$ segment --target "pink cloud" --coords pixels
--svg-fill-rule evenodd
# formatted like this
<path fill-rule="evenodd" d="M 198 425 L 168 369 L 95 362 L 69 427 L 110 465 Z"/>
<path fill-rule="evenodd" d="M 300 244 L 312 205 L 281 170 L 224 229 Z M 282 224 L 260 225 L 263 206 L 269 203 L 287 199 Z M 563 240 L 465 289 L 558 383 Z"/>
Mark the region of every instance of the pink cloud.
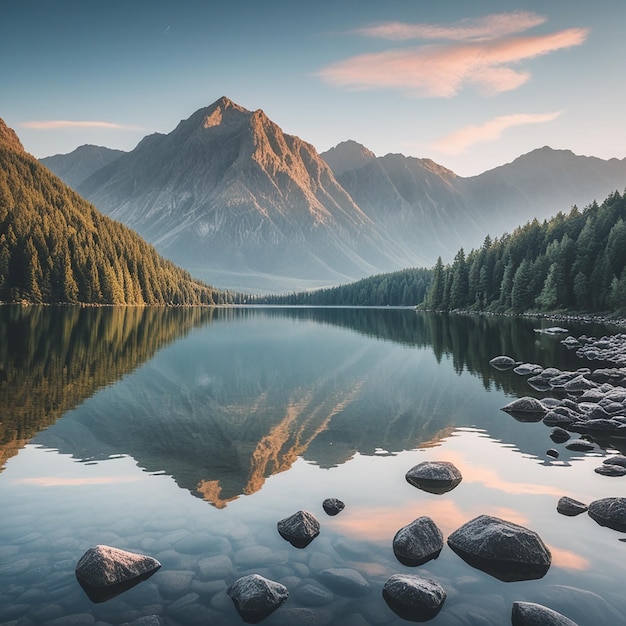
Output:
<path fill-rule="evenodd" d="M 508 13 L 494 14 L 475 19 L 464 19 L 449 25 L 427 24 L 422 23 L 414 24 L 399 22 L 387 22 L 353 31 L 363 36 L 400 41 L 414 39 L 437 39 L 460 40 L 476 39 L 500 37 L 524 31 L 528 29 L 545 23 L 548 18 L 531 12 L 520 11 Z"/>
<path fill-rule="evenodd" d="M 414 96 L 433 97 L 451 97 L 457 95 L 464 86 L 471 86 L 488 95 L 516 89 L 529 80 L 531 73 L 511 65 L 556 51 L 580 45 L 587 39 L 588 29 L 574 28 L 547 35 L 515 37 L 447 44 L 428 45 L 355 56 L 328 66 L 319 71 L 317 75 L 330 84 L 356 89 L 370 89 L 393 88 L 402 90 Z"/>
<path fill-rule="evenodd" d="M 49 121 L 30 121 L 21 123 L 20 126 L 26 128 L 42 130 L 67 129 L 78 128 L 97 128 L 113 130 L 147 130 L 141 127 L 130 125 L 125 125 L 103 121 L 82 121 L 60 120 L 51 120 Z"/>
<path fill-rule="evenodd" d="M 430 149 L 447 154 L 460 154 L 464 152 L 470 147 L 478 143 L 483 143 L 495 141 L 501 138 L 503 132 L 509 128 L 522 125 L 550 122 L 561 115 L 562 111 L 540 114 L 514 114 L 497 117 L 481 125 L 472 125 L 459 130 L 430 145 Z"/>

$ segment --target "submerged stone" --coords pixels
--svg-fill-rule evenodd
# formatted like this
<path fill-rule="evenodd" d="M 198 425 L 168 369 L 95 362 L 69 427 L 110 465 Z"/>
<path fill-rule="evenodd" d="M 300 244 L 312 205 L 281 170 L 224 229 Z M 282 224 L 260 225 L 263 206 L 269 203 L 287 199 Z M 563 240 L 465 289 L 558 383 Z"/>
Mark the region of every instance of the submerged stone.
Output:
<path fill-rule="evenodd" d="M 547 572 L 551 563 L 551 553 L 537 533 L 520 525 L 487 515 L 481 515 L 468 522 L 452 533 L 448 538 L 448 545 L 469 564 L 505 582 L 542 578 Z"/>
<path fill-rule="evenodd" d="M 336 498 L 328 498 L 323 501 L 322 505 L 324 510 L 328 515 L 333 516 L 339 513 L 345 508 L 345 504 L 340 500 Z"/>
<path fill-rule="evenodd" d="M 589 507 L 583 503 L 569 497 L 564 496 L 559 499 L 557 506 L 557 511 L 561 514 L 567 516 L 575 516 L 585 512 Z"/>
<path fill-rule="evenodd" d="M 626 532 L 626 498 L 620 497 L 614 497 L 612 498 L 606 498 L 594 501 L 589 506 L 588 513 L 590 517 L 600 525 L 622 532 Z"/>
<path fill-rule="evenodd" d="M 397 532 L 393 540 L 393 550 L 396 557 L 403 564 L 409 566 L 417 566 L 438 557 L 443 547 L 443 534 L 430 517 L 424 516 L 415 520 Z"/>
<path fill-rule="evenodd" d="M 319 535 L 320 529 L 320 524 L 313 514 L 306 511 L 301 510 L 296 513 L 278 522 L 277 527 L 279 533 L 283 538 L 291 543 L 294 547 L 303 548 L 307 546 L 313 539 Z"/>
<path fill-rule="evenodd" d="M 489 361 L 490 365 L 495 368 L 502 371 L 514 368 L 517 362 L 512 358 L 508 356 L 504 355 L 500 355 L 493 358 Z"/>
<path fill-rule="evenodd" d="M 543 418 L 547 411 L 543 404 L 535 398 L 526 396 L 515 400 L 504 406 L 502 410 L 510 414 L 516 419 L 520 421 L 539 421 Z"/>
<path fill-rule="evenodd" d="M 103 602 L 131 588 L 140 582 L 147 579 L 161 567 L 160 562 L 151 557 L 104 545 L 97 545 L 88 549 L 79 560 L 76 566 L 75 574 L 82 587 L 93 602 Z"/>
<path fill-rule="evenodd" d="M 428 492 L 441 495 L 454 489 L 462 480 L 462 476 L 460 472 L 452 463 L 445 461 L 424 461 L 411 468 L 405 475 L 406 481 L 418 488 Z"/>
<path fill-rule="evenodd" d="M 226 591 L 233 601 L 236 609 L 244 621 L 251 623 L 256 623 L 264 619 L 268 616 L 287 600 L 289 593 L 285 586 L 257 574 L 252 574 L 238 579 Z"/>
<path fill-rule="evenodd" d="M 557 612 L 549 608 L 539 604 L 528 602 L 514 602 L 512 608 L 511 622 L 513 626 L 577 626 L 577 624 L 568 618 Z"/>
<path fill-rule="evenodd" d="M 397 574 L 390 577 L 384 584 L 382 595 L 389 607 L 401 618 L 410 621 L 421 622 L 429 620 L 436 616 L 442 607 L 447 595 L 442 586 L 435 581 L 429 579 L 408 574 Z"/>

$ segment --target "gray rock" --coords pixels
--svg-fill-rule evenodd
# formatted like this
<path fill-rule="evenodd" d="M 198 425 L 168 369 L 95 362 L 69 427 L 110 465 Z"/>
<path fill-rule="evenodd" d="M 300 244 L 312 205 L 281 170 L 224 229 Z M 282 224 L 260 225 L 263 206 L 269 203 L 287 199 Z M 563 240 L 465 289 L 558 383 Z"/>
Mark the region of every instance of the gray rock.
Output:
<path fill-rule="evenodd" d="M 577 420 L 573 416 L 552 410 L 544 416 L 542 420 L 545 425 L 549 427 L 564 426 L 568 426 Z"/>
<path fill-rule="evenodd" d="M 626 468 L 626 456 L 622 455 L 623 454 L 619 454 L 610 457 L 604 460 L 603 463 L 608 465 L 611 464 L 618 465 Z"/>
<path fill-rule="evenodd" d="M 238 612 L 244 621 L 255 623 L 268 616 L 287 600 L 289 593 L 285 586 L 256 574 L 252 574 L 238 579 L 227 589 L 227 593 L 231 598 Z"/>
<path fill-rule="evenodd" d="M 566 445 L 566 448 L 573 451 L 588 452 L 593 450 L 597 447 L 592 443 L 582 439 L 573 440 Z"/>
<path fill-rule="evenodd" d="M 79 582 L 92 601 L 99 602 L 109 599 L 128 589 L 151 576 L 161 567 L 159 561 L 149 556 L 134 553 L 103 545 L 97 545 L 88 549 L 79 560 L 76 566 L 75 573 Z"/>
<path fill-rule="evenodd" d="M 481 515 L 468 522 L 452 533 L 447 540 L 449 546 L 469 564 L 503 581 L 512 581 L 536 579 L 543 577 L 547 572 L 551 563 L 551 553 L 537 533 L 522 526 L 489 515 Z"/>
<path fill-rule="evenodd" d="M 414 486 L 430 493 L 441 494 L 448 492 L 455 488 L 462 481 L 462 476 L 460 472 L 452 463 L 444 461 L 425 461 L 413 467 L 407 472 L 405 477 L 407 481 Z"/>
<path fill-rule="evenodd" d="M 557 612 L 549 608 L 539 604 L 528 602 L 514 602 L 512 608 L 512 614 L 511 616 L 512 626 L 577 626 L 577 624 L 568 618 Z"/>
<path fill-rule="evenodd" d="M 570 435 L 567 431 L 560 427 L 555 426 L 550 433 L 550 438 L 556 443 L 563 443 L 570 439 Z M 545 419 L 544 422 L 545 424 Z"/>
<path fill-rule="evenodd" d="M 443 535 L 441 531 L 430 517 L 424 516 L 418 518 L 398 531 L 393 540 L 393 550 L 396 557 L 403 564 L 409 566 L 418 566 L 438 557 L 443 547 Z"/>
<path fill-rule="evenodd" d="M 549 456 L 552 458 L 556 459 L 559 457 L 559 453 L 556 449 L 552 448 L 546 451 L 547 456 Z"/>
<path fill-rule="evenodd" d="M 525 363 L 514 368 L 513 370 L 516 374 L 524 376 L 529 375 L 536 375 L 540 374 L 543 370 L 542 366 L 537 364 Z"/>
<path fill-rule="evenodd" d="M 310 544 L 319 534 L 320 530 L 320 524 L 313 514 L 307 511 L 300 510 L 296 513 L 278 522 L 277 527 L 279 534 L 286 540 L 294 546 L 298 548 L 303 548 Z"/>
<path fill-rule="evenodd" d="M 535 398 L 526 396 L 511 402 L 502 408 L 502 410 L 508 413 L 516 419 L 520 421 L 539 421 L 543 418 L 547 411 L 543 404 Z"/>
<path fill-rule="evenodd" d="M 589 506 L 588 513 L 590 517 L 600 525 L 622 532 L 626 532 L 626 498 L 620 497 L 614 497 L 612 498 L 606 498 L 594 501 Z"/>
<path fill-rule="evenodd" d="M 225 555 L 215 555 L 217 556 L 207 557 L 200 560 L 197 565 L 199 573 L 200 579 L 204 581 L 208 581 L 220 579 L 224 580 L 234 576 L 234 568 L 231 559 Z"/>
<path fill-rule="evenodd" d="M 411 621 L 426 621 L 436 616 L 441 609 L 446 598 L 446 592 L 440 584 L 433 580 L 408 574 L 397 574 L 390 577 L 384 584 L 382 595 L 389 606 L 399 617 Z"/>
<path fill-rule="evenodd" d="M 323 501 L 322 505 L 324 510 L 328 515 L 333 516 L 339 513 L 345 508 L 345 504 L 340 500 L 336 498 L 328 498 Z"/>
<path fill-rule="evenodd" d="M 589 507 L 583 503 L 569 497 L 564 496 L 559 499 L 557 506 L 557 511 L 561 514 L 567 516 L 575 516 L 585 512 Z"/>
<path fill-rule="evenodd" d="M 594 469 L 595 472 L 601 475 L 612 477 L 620 477 L 626 475 L 626 467 L 618 465 L 604 464 Z"/>
<path fill-rule="evenodd" d="M 318 575 L 320 581 L 337 594 L 351 597 L 355 597 L 367 594 L 371 589 L 370 585 L 367 581 L 360 573 L 355 570 L 347 568 L 331 568 L 321 571 Z"/>
<path fill-rule="evenodd" d="M 504 355 L 493 357 L 489 362 L 489 364 L 496 369 L 501 370 L 506 370 L 515 367 L 516 361 L 511 357 Z"/>
<path fill-rule="evenodd" d="M 306 606 L 323 606 L 331 603 L 334 599 L 334 594 L 328 589 L 319 585 L 316 581 L 305 581 L 294 589 L 294 595 L 299 602 Z"/>

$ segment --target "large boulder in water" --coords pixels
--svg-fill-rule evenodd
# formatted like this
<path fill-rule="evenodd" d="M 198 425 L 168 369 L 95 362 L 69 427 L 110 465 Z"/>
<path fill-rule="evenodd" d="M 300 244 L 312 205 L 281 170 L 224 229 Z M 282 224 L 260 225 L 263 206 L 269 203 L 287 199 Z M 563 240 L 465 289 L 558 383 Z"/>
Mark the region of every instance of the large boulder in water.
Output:
<path fill-rule="evenodd" d="M 287 600 L 289 593 L 285 586 L 277 582 L 268 579 L 258 574 L 252 574 L 238 579 L 227 589 L 227 593 L 231 598 L 238 612 L 244 621 L 251 623 L 256 623 L 264 619 L 274 611 Z"/>
<path fill-rule="evenodd" d="M 160 562 L 151 557 L 104 545 L 97 545 L 88 549 L 78 561 L 75 570 L 76 577 L 87 594 L 93 602 L 101 602 L 109 599 L 129 589 L 154 574 L 161 566 Z"/>
<path fill-rule="evenodd" d="M 447 540 L 449 546 L 469 564 L 506 582 L 542 578 L 547 572 L 551 563 L 551 553 L 537 533 L 522 526 L 489 515 L 481 515 L 468 522 L 452 533 Z"/>
<path fill-rule="evenodd" d="M 296 513 L 282 520 L 277 523 L 277 528 L 280 535 L 294 546 L 300 548 L 306 547 L 320 533 L 320 524 L 313 514 L 309 512 L 300 510 Z"/>
<path fill-rule="evenodd" d="M 512 613 L 511 618 L 512 626 L 577 626 L 577 624 L 563 615 L 549 608 L 539 604 L 528 602 L 514 602 L 512 608 Z"/>
<path fill-rule="evenodd" d="M 411 468 L 405 475 L 406 481 L 418 488 L 431 493 L 438 494 L 442 494 L 452 490 L 461 482 L 462 476 L 460 472 L 452 463 L 445 461 L 424 461 Z"/>
<path fill-rule="evenodd" d="M 594 501 L 589 505 L 588 514 L 593 519 L 600 525 L 622 532 L 626 532 L 626 498 L 622 497 L 613 497 L 611 498 L 606 498 Z"/>
<path fill-rule="evenodd" d="M 489 361 L 490 365 L 496 369 L 504 371 L 512 368 L 516 366 L 517 362 L 512 358 L 508 356 L 504 355 L 500 355 L 493 358 Z"/>
<path fill-rule="evenodd" d="M 409 566 L 417 566 L 438 557 L 443 547 L 443 534 L 430 517 L 424 516 L 415 520 L 397 532 L 393 540 L 393 550 L 396 557 L 403 564 Z"/>
<path fill-rule="evenodd" d="M 521 398 L 517 399 L 502 407 L 502 410 L 508 413 L 518 420 L 526 422 L 529 421 L 540 421 L 547 412 L 545 406 L 538 400 L 535 398 L 526 396 Z"/>
<path fill-rule="evenodd" d="M 385 582 L 382 593 L 383 597 L 391 609 L 402 618 L 409 621 L 426 621 L 434 617 L 439 613 L 447 595 L 443 587 L 433 580 L 408 574 L 397 574 L 392 576 Z"/>

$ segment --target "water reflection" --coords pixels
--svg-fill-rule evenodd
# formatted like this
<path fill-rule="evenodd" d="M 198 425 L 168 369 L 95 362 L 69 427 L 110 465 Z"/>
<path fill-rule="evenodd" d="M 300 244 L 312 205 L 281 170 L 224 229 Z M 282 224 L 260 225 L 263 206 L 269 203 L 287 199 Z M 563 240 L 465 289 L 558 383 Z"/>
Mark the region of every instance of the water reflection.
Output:
<path fill-rule="evenodd" d="M 484 394 L 484 389 L 526 396 L 530 390 L 521 376 L 492 369 L 487 363 L 495 354 L 508 353 L 521 360 L 571 367 L 575 358 L 553 338 L 534 333 L 537 322 L 504 318 L 438 316 L 399 310 L 256 309 L 190 310 L 186 313 L 138 309 L 142 322 L 124 324 L 134 338 L 123 341 L 124 333 L 113 333 L 119 338 L 116 359 L 102 347 L 78 350 L 95 356 L 78 369 L 109 373 L 102 385 L 135 368 L 170 337 L 196 326 L 186 337 L 172 344 L 128 377 L 95 396 L 33 440 L 84 460 L 103 459 L 116 454 L 132 455 L 146 471 L 170 474 L 178 485 L 222 509 L 238 497 L 258 492 L 269 477 L 290 469 L 299 457 L 325 468 L 337 467 L 358 453 L 370 456 L 437 445 L 460 427 L 477 426 L 526 453 L 542 457 L 547 445 L 547 431 L 542 424 L 516 424 L 499 410 L 503 401 L 499 394 Z M 98 384 L 83 385 L 81 400 L 96 390 Z M 153 340 L 161 329 L 163 340 Z M 170 323 L 161 321 L 170 314 Z"/>
<path fill-rule="evenodd" d="M 163 346 L 186 333 L 192 327 L 210 320 L 211 309 L 169 309 L 122 307 L 83 308 L 75 307 L 41 307 L 1 306 L 0 312 L 0 469 L 34 434 L 53 423 L 67 411 L 89 397 L 97 390 L 114 382 L 150 358 Z"/>

